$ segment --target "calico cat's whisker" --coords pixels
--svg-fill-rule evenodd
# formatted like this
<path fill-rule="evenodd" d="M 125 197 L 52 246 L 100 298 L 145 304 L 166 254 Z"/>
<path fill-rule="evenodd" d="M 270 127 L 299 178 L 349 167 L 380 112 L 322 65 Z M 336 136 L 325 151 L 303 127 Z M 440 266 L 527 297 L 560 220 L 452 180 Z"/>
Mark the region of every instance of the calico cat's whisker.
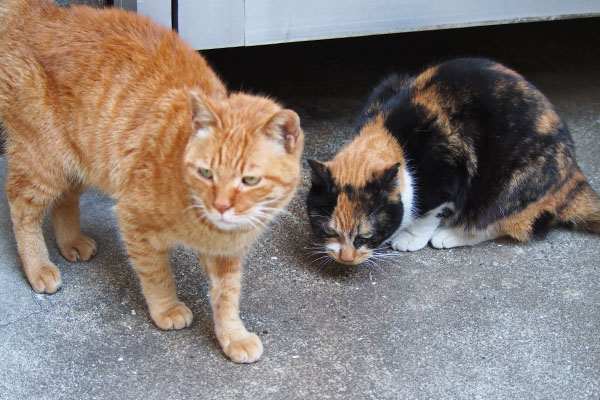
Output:
<path fill-rule="evenodd" d="M 317 266 L 321 267 L 325 264 L 331 261 L 330 257 L 328 255 L 326 256 L 322 256 L 315 259 L 307 265 L 309 266 L 313 265 L 315 263 L 320 261 L 319 265 Z"/>
<path fill-rule="evenodd" d="M 299 241 L 304 245 L 307 246 L 320 246 L 324 247 L 323 244 L 317 242 L 312 240 L 307 239 L 306 237 L 301 236 L 296 238 Z"/>
<path fill-rule="evenodd" d="M 481 58 L 459 58 L 430 67 L 419 75 L 409 78 L 392 75 L 375 87 L 364 108 L 354 137 L 329 162 L 309 161 L 312 185 L 306 200 L 307 213 L 314 233 L 321 241 L 330 243 L 346 260 L 357 257 L 367 267 L 398 266 L 400 258 L 396 250 L 413 252 L 425 247 L 444 248 L 472 245 L 502 236 L 509 236 L 519 241 L 530 240 L 534 234 L 562 221 L 600 234 L 600 198 L 578 168 L 573 151 L 573 142 L 566 125 L 547 98 L 515 71 L 493 61 Z M 365 253 L 357 243 L 367 243 L 371 252 Z"/>
<path fill-rule="evenodd" d="M 376 253 L 374 252 L 372 256 L 382 258 L 394 258 L 398 257 L 398 253 L 386 252 L 382 253 L 376 252 Z"/>
<path fill-rule="evenodd" d="M 376 264 L 372 259 L 367 259 L 358 264 L 358 266 L 365 268 L 369 270 L 376 269 L 381 270 L 381 267 Z M 369 272 L 370 279 L 372 282 L 372 275 L 370 271 Z"/>
<path fill-rule="evenodd" d="M 312 255 L 324 254 L 329 255 L 329 251 L 325 248 L 315 248 L 311 249 L 307 249 L 309 254 Z"/>
<path fill-rule="evenodd" d="M 312 242 L 307 242 L 309 241 L 305 242 L 305 246 L 303 246 L 303 248 L 308 249 L 325 249 L 326 247 L 326 246 L 320 243 Z"/>
<path fill-rule="evenodd" d="M 380 271 L 381 272 L 385 272 L 381 265 L 380 265 L 376 262 L 373 260 L 369 260 L 369 266 L 376 270 Z M 371 273 L 369 273 L 370 277 L 370 280 L 373 281 L 373 279 Z"/>
<path fill-rule="evenodd" d="M 308 248 L 304 247 L 304 249 L 312 253 L 313 254 L 328 254 L 327 250 L 322 248 Z"/>
<path fill-rule="evenodd" d="M 380 255 L 376 255 L 371 257 L 375 260 L 388 261 L 392 261 L 396 259 L 395 256 Z"/>
<path fill-rule="evenodd" d="M 337 264 L 331 257 L 327 257 L 319 266 L 322 268 L 323 267 L 331 267 L 337 265 Z"/>
<path fill-rule="evenodd" d="M 399 253 L 392 251 L 392 249 L 387 247 L 385 248 L 377 248 L 372 250 L 372 253 L 375 255 L 388 255 L 395 256 Z"/>
<path fill-rule="evenodd" d="M 372 260 L 376 262 L 381 262 L 387 265 L 393 265 L 392 260 L 393 262 L 393 258 L 391 257 L 382 257 L 374 256 L 376 257 L 372 257 Z"/>

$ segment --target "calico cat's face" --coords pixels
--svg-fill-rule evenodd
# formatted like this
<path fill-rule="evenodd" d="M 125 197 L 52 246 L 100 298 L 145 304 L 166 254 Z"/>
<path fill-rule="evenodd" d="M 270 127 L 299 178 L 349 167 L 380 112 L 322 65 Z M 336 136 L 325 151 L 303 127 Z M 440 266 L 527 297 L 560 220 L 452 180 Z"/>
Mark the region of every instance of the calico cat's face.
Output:
<path fill-rule="evenodd" d="M 307 198 L 307 212 L 313 231 L 326 253 L 337 262 L 353 265 L 360 264 L 371 258 L 378 249 L 395 231 L 401 223 L 404 212 L 400 194 L 400 186 L 397 178 L 400 165 L 397 163 L 380 170 L 374 171 L 359 184 L 353 185 L 341 179 L 339 170 L 335 166 L 335 161 L 327 163 L 309 160 L 312 171 L 312 186 Z"/>
<path fill-rule="evenodd" d="M 225 104 L 214 105 L 192 93 L 191 98 L 194 120 L 194 133 L 187 146 L 185 157 L 185 174 L 194 206 L 205 219 L 221 230 L 254 229 L 264 227 L 269 220 L 288 203 L 296 189 L 299 178 L 299 161 L 303 145 L 303 136 L 296 113 L 290 110 L 283 110 L 273 102 L 265 98 L 240 94 L 231 95 Z M 226 107 L 228 112 L 218 112 Z"/>

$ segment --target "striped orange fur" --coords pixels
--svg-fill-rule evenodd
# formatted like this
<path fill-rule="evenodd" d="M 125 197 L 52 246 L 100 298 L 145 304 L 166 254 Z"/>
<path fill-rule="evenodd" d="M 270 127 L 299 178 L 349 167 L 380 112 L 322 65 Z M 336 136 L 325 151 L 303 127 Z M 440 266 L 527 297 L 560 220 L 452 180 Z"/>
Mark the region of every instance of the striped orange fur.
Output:
<path fill-rule="evenodd" d="M 55 293 L 62 283 L 58 268 L 49 260 L 40 225 L 45 210 L 51 208 L 58 246 L 63 256 L 70 261 L 87 260 L 98 250 L 95 241 L 79 232 L 78 198 L 88 186 L 98 187 L 114 199 L 121 232 L 155 324 L 162 329 L 178 329 L 191 325 L 193 313 L 177 298 L 167 255 L 171 247 L 179 243 L 196 250 L 212 283 L 211 296 L 217 335 L 225 353 L 235 362 L 254 362 L 262 353 L 261 339 L 246 330 L 238 314 L 243 257 L 271 218 L 288 204 L 298 185 L 303 139 L 298 116 L 268 98 L 229 92 L 203 58 L 173 32 L 141 16 L 114 9 L 99 10 L 83 6 L 59 8 L 47 0 L 0 0 L 0 116 L 6 129 L 9 172 L 6 187 L 19 254 L 29 282 L 37 293 Z"/>

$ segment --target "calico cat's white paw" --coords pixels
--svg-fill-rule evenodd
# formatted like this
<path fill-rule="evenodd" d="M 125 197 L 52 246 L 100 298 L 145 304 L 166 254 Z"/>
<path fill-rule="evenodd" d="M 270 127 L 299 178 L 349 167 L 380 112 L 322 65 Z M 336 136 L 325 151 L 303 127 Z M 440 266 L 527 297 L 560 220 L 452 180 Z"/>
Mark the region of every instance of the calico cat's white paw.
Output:
<path fill-rule="evenodd" d="M 425 247 L 430 239 L 429 235 L 422 235 L 416 234 L 408 230 L 404 230 L 399 232 L 395 238 L 393 238 L 391 244 L 393 249 L 400 251 L 416 251 L 421 249 Z"/>
<path fill-rule="evenodd" d="M 452 228 L 448 228 L 440 227 L 434 234 L 431 239 L 431 245 L 435 248 L 441 249 L 444 248 L 451 248 L 465 245 L 466 244 L 463 236 L 459 234 L 457 230 Z"/>
<path fill-rule="evenodd" d="M 448 228 L 444 227 L 439 227 L 436 231 L 431 239 L 431 243 L 433 247 L 441 249 L 442 248 L 451 248 L 455 247 L 475 245 L 485 241 L 494 239 L 500 236 L 494 227 L 486 229 L 466 232 L 462 227 L 452 227 Z"/>

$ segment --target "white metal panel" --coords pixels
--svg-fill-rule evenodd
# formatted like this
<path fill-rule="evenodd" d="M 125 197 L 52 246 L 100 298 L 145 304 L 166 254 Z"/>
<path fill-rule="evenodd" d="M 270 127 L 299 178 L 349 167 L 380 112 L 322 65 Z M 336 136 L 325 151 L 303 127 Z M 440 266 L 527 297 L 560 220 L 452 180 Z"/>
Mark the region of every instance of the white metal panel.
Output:
<path fill-rule="evenodd" d="M 155 21 L 161 24 L 170 28 L 172 27 L 171 10 L 171 0 L 137 0 L 137 12 L 144 15 L 151 17 Z"/>
<path fill-rule="evenodd" d="M 172 28 L 171 7 L 171 0 L 114 0 L 114 7 L 121 8 L 132 11 L 136 11 L 141 14 L 148 16 L 157 22 L 170 28 Z"/>
<path fill-rule="evenodd" d="M 244 46 L 245 42 L 245 25 L 244 0 L 178 0 L 178 29 L 180 36 L 193 45 L 196 49 L 204 49 L 220 47 Z"/>
<path fill-rule="evenodd" d="M 405 0 L 246 0 L 246 29 L 245 44 L 250 45 L 351 36 L 436 29 L 442 28 L 561 18 L 579 15 L 600 15 L 600 0 Z"/>

